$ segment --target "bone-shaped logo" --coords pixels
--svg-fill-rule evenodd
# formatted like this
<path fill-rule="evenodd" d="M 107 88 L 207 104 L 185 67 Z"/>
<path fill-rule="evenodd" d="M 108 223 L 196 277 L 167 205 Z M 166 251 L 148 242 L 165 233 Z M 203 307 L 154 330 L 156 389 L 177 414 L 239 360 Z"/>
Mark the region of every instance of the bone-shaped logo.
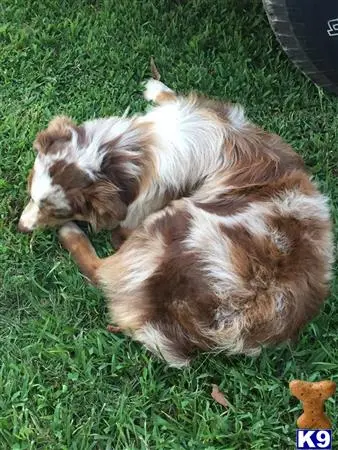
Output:
<path fill-rule="evenodd" d="M 320 430 L 332 428 L 331 422 L 324 411 L 324 402 L 336 392 L 336 383 L 332 381 L 309 382 L 298 380 L 294 380 L 289 383 L 289 387 L 292 394 L 302 402 L 303 406 L 303 414 L 297 419 L 297 427 L 305 429 L 312 429 Z"/>

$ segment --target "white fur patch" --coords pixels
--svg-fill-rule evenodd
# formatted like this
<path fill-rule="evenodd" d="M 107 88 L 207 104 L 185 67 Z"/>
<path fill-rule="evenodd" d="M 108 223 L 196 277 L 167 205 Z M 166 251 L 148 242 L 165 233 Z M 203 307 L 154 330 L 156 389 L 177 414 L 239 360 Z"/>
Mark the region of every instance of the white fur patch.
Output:
<path fill-rule="evenodd" d="M 85 122 L 84 125 L 87 140 L 89 141 L 87 145 L 81 148 L 79 148 L 75 145 L 75 153 L 74 151 L 66 155 L 66 161 L 75 163 L 90 176 L 95 176 L 96 173 L 100 171 L 103 159 L 106 153 L 104 145 L 118 138 L 118 146 L 121 148 L 133 145 L 137 140 L 138 136 L 137 131 L 131 130 L 128 131 L 131 125 L 131 119 L 112 117 L 111 118 L 101 119 L 97 119 Z M 74 133 L 74 145 L 76 142 L 76 133 Z"/>
<path fill-rule="evenodd" d="M 52 181 L 48 171 L 49 167 L 45 167 L 41 156 L 38 156 L 35 163 L 34 168 L 34 176 L 32 182 L 30 195 L 35 203 L 39 203 L 42 198 L 48 196 L 51 192 L 53 190 Z"/>
<path fill-rule="evenodd" d="M 69 209 L 69 204 L 66 197 L 64 192 L 60 186 L 52 183 L 52 180 L 49 174 L 49 168 L 55 161 L 47 155 L 40 155 L 35 159 L 34 170 L 34 174 L 32 182 L 31 191 L 31 197 L 34 202 L 39 206 L 42 200 L 47 199 L 52 202 L 55 207 L 65 209 Z"/>
<path fill-rule="evenodd" d="M 38 222 L 39 212 L 39 208 L 35 202 L 31 200 L 25 208 L 21 215 L 19 223 L 19 227 L 20 227 L 28 231 L 32 231 L 36 226 Z"/>
<path fill-rule="evenodd" d="M 207 176 L 219 167 L 222 161 L 221 155 L 223 151 L 224 135 L 224 128 L 216 122 L 214 122 L 203 116 L 195 105 L 186 101 L 181 100 L 174 103 L 165 104 L 150 111 L 142 120 L 151 122 L 153 125 L 156 151 L 154 151 L 157 160 L 158 170 L 165 185 L 178 188 L 189 183 L 193 184 Z"/>
<path fill-rule="evenodd" d="M 228 116 L 230 121 L 234 128 L 239 129 L 243 128 L 246 124 L 247 126 L 247 121 L 245 117 L 244 110 L 242 106 L 235 104 L 237 105 L 232 105 L 228 113 Z"/>
<path fill-rule="evenodd" d="M 290 241 L 287 235 L 283 232 L 281 232 L 275 229 L 271 229 L 273 230 L 270 230 L 270 235 L 271 239 L 281 253 L 286 254 L 290 251 Z"/>
<path fill-rule="evenodd" d="M 256 202 L 251 204 L 245 211 L 235 214 L 227 216 L 221 218 L 221 223 L 226 226 L 232 227 L 233 226 L 240 225 L 246 228 L 252 234 L 258 236 L 263 236 L 268 234 L 269 232 L 266 222 L 266 217 L 270 214 L 269 207 L 272 208 L 270 204 Z"/>
<path fill-rule="evenodd" d="M 71 235 L 74 234 L 81 235 L 85 235 L 85 234 L 76 224 L 72 222 L 69 222 L 65 224 L 59 229 L 58 233 L 61 238 L 67 238 Z"/>
<path fill-rule="evenodd" d="M 128 247 L 126 247 L 115 256 L 119 258 L 119 264 L 124 267 L 123 273 L 119 274 L 118 278 L 114 278 L 118 284 L 114 285 L 110 275 L 110 268 L 109 264 L 104 264 L 100 269 L 102 276 L 103 284 L 107 278 L 108 282 L 108 286 L 114 296 L 116 294 L 115 290 L 120 291 L 118 295 L 139 293 L 145 280 L 149 279 L 154 273 L 162 259 L 165 251 L 165 246 L 162 240 L 162 236 L 152 236 L 152 238 L 146 233 L 142 237 L 138 237 L 134 244 Z M 113 259 L 111 263 L 114 267 Z M 134 250 L 136 246 L 137 251 Z"/>
<path fill-rule="evenodd" d="M 282 195 L 273 199 L 273 203 L 276 205 L 281 215 L 286 216 L 290 215 L 301 220 L 314 218 L 326 221 L 330 220 L 330 213 L 326 197 L 320 194 L 309 196 L 303 194 L 295 190 L 293 191 L 287 191 Z"/>
<path fill-rule="evenodd" d="M 134 228 L 143 221 L 146 216 L 164 206 L 163 201 L 169 189 L 174 197 L 184 186 L 188 192 L 190 188 L 221 167 L 224 162 L 223 144 L 226 131 L 220 123 L 214 122 L 203 115 L 193 103 L 181 99 L 176 102 L 156 107 L 143 117 L 137 119 L 137 123 L 144 124 L 151 124 L 153 132 L 153 151 L 155 165 L 158 176 L 154 178 L 153 182 L 146 192 L 143 192 L 129 208 L 127 217 L 122 225 L 128 228 Z"/>
<path fill-rule="evenodd" d="M 135 333 L 134 338 L 145 345 L 146 348 L 155 354 L 163 358 L 167 362 L 169 366 L 179 368 L 185 367 L 189 365 L 189 359 L 185 359 L 176 353 L 174 349 L 174 343 L 169 340 L 158 328 L 151 324 L 147 324 Z"/>
<path fill-rule="evenodd" d="M 220 227 L 222 219 L 217 216 L 207 213 L 200 209 L 190 208 L 194 212 L 189 235 L 185 241 L 185 245 L 188 250 L 192 250 L 198 252 L 202 268 L 206 275 L 215 293 L 222 298 L 229 296 L 233 292 L 239 289 L 242 285 L 241 280 L 231 262 L 229 242 L 226 236 L 221 232 Z"/>
<path fill-rule="evenodd" d="M 165 248 L 162 240 L 153 238 L 155 239 L 145 241 L 143 248 L 138 248 L 137 253 L 133 248 L 131 251 L 124 254 L 124 258 L 128 263 L 128 269 L 123 277 L 123 283 L 125 283 L 125 292 L 132 292 L 136 290 L 141 286 L 143 282 L 151 277 L 157 268 L 163 256 Z"/>
<path fill-rule="evenodd" d="M 275 300 L 276 310 L 279 314 L 280 313 L 285 309 L 286 303 L 285 294 L 282 292 L 280 292 L 275 295 Z"/>
<path fill-rule="evenodd" d="M 145 83 L 145 87 L 144 96 L 147 101 L 156 101 L 157 96 L 163 92 L 174 92 L 163 83 L 157 80 L 153 79 L 150 79 Z"/>

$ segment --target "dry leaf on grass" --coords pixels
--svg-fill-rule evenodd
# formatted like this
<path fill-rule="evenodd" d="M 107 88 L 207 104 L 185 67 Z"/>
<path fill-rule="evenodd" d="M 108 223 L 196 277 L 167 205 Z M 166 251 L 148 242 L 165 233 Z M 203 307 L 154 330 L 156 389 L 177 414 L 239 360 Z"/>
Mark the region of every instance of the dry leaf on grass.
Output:
<path fill-rule="evenodd" d="M 110 325 L 111 324 L 107 325 L 107 331 L 111 333 L 120 333 L 122 332 L 122 328 L 118 326 Z"/>
<path fill-rule="evenodd" d="M 153 57 L 151 57 L 150 64 L 151 71 L 153 79 L 157 80 L 159 81 L 161 77 L 160 72 L 159 74 L 158 68 L 157 68 Z"/>
<path fill-rule="evenodd" d="M 225 397 L 223 393 L 219 390 L 219 388 L 216 384 L 212 384 L 212 390 L 211 395 L 214 400 L 221 405 L 226 408 L 229 406 L 228 402 Z"/>

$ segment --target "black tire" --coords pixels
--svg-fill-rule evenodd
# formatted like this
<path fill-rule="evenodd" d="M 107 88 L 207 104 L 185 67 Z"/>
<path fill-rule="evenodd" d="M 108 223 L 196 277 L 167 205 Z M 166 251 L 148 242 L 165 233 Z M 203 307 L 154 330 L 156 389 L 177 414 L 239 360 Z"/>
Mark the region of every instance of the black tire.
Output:
<path fill-rule="evenodd" d="M 263 4 L 267 14 L 270 25 L 284 50 L 292 62 L 314 82 L 318 85 L 338 95 L 338 0 L 263 0 Z"/>

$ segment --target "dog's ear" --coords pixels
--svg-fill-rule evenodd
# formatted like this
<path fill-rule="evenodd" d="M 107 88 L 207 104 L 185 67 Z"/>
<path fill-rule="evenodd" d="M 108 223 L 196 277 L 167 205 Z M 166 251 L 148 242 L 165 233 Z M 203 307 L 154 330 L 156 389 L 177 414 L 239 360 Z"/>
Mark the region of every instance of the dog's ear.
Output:
<path fill-rule="evenodd" d="M 102 227 L 106 227 L 109 228 L 109 223 L 113 220 L 120 221 L 124 220 L 127 214 L 127 206 L 121 199 L 118 189 L 109 181 L 97 181 L 91 190 L 89 202 L 92 210 L 97 217 L 98 225 L 102 224 Z"/>
<path fill-rule="evenodd" d="M 109 181 L 101 180 L 93 183 L 86 188 L 81 188 L 71 189 L 68 193 L 68 197 L 73 212 L 75 216 L 80 216 L 84 220 L 89 222 L 93 228 L 97 231 L 101 229 L 109 229 L 113 228 L 127 216 L 127 205 L 122 201 L 118 190 L 114 184 Z"/>
<path fill-rule="evenodd" d="M 89 209 L 87 205 L 87 202 L 84 193 L 85 192 L 81 189 L 76 188 L 69 191 L 69 197 L 68 197 L 71 207 L 72 210 L 75 215 L 78 214 L 82 216 L 88 215 Z"/>
<path fill-rule="evenodd" d="M 51 150 L 51 146 L 57 141 L 64 143 L 70 140 L 72 136 L 71 129 L 75 127 L 75 125 L 72 120 L 68 117 L 64 116 L 57 116 L 50 122 L 46 130 L 44 130 L 38 133 L 34 142 L 33 146 L 38 152 L 46 153 Z"/>

